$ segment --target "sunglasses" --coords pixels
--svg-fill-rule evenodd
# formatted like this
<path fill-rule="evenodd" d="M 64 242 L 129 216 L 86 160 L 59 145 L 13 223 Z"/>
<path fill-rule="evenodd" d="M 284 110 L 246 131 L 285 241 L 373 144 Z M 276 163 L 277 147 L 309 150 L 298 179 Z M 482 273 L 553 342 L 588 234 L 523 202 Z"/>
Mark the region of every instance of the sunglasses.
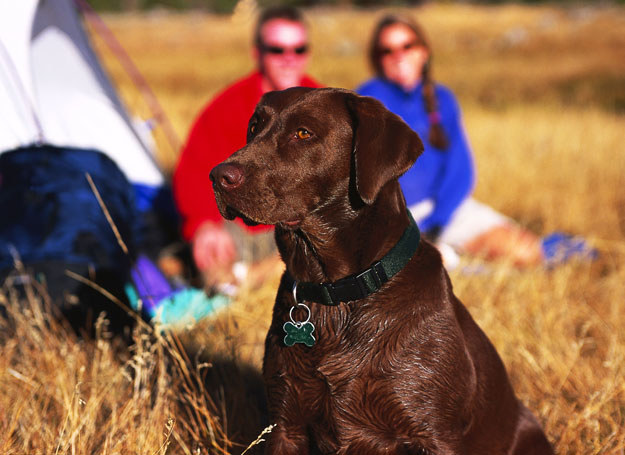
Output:
<path fill-rule="evenodd" d="M 261 48 L 262 52 L 274 55 L 282 55 L 290 53 L 293 53 L 297 55 L 303 55 L 309 52 L 309 49 L 308 43 L 301 46 L 295 47 L 284 47 L 276 46 L 261 44 Z"/>
<path fill-rule="evenodd" d="M 416 41 L 412 41 L 404 44 L 404 45 L 392 48 L 386 47 L 381 47 L 379 50 L 381 56 L 387 56 L 392 55 L 398 53 L 405 52 L 416 48 L 420 44 Z"/>

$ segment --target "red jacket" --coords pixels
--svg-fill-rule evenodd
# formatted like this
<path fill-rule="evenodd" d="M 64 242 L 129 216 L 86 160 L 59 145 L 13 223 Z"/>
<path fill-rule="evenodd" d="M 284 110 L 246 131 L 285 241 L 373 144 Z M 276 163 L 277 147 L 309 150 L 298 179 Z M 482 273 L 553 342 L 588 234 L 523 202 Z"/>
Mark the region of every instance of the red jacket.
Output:
<path fill-rule="evenodd" d="M 245 78 L 236 82 L 215 97 L 203 110 L 192 127 L 186 144 L 181 153 L 173 178 L 173 187 L 175 200 L 183 221 L 183 235 L 187 240 L 191 240 L 197 228 L 205 221 L 221 222 L 223 220 L 218 210 L 209 176 L 211 169 L 246 144 L 247 125 L 257 103 L 263 94 L 261 86 L 262 77 L 259 72 L 255 72 Z M 237 218 L 238 223 L 250 232 L 258 232 L 270 230 L 270 226 L 260 225 L 251 227 L 245 225 Z M 299 85 L 309 87 L 320 87 L 317 81 L 305 76 Z"/>

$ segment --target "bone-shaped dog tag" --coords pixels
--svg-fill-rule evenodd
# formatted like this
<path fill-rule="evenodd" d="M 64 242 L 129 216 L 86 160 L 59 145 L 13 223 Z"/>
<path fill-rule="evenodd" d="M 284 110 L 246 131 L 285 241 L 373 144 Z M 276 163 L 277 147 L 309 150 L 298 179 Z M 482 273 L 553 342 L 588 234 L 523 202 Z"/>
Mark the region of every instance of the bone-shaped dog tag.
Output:
<path fill-rule="evenodd" d="M 315 329 L 314 325 L 310 322 L 311 313 L 310 308 L 304 304 L 297 302 L 297 283 L 295 280 L 292 291 L 295 304 L 290 310 L 289 314 L 290 322 L 286 322 L 283 327 L 285 334 L 284 342 L 286 346 L 291 347 L 297 343 L 302 343 L 311 348 L 315 343 L 315 338 L 312 334 Z M 308 314 L 305 321 L 294 321 L 292 312 L 295 308 L 300 306 L 306 309 Z"/>
<path fill-rule="evenodd" d="M 315 337 L 311 334 L 314 330 L 314 325 L 307 321 L 303 322 L 287 322 L 282 326 L 286 334 L 284 338 L 285 345 L 290 347 L 297 343 L 302 343 L 309 347 L 313 346 L 315 342 Z"/>

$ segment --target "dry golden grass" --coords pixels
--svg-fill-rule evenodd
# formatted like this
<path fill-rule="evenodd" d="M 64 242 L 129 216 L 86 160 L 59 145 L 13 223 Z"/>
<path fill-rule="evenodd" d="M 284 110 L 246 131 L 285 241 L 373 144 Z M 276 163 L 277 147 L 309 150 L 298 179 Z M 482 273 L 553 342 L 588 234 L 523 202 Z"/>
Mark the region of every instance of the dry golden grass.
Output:
<path fill-rule="evenodd" d="M 477 7 L 442 4 L 412 10 L 431 36 L 435 54 L 435 76 L 458 94 L 479 172 L 476 196 L 543 235 L 559 229 L 585 236 L 602 252 L 599 260 L 591 264 L 572 263 L 549 270 L 542 268 L 518 270 L 506 264 L 486 264 L 468 258 L 451 274 L 455 290 L 496 346 L 508 368 L 518 394 L 539 417 L 559 454 L 624 454 L 625 447 L 625 334 L 625 161 L 623 115 L 625 76 L 625 10 L 613 8 Z M 33 297 L 24 303 L 6 296 L 12 328 L 0 326 L 0 453 L 151 454 L 240 452 L 264 426 L 258 396 L 263 343 L 282 266 L 271 261 L 256 269 L 232 306 L 213 321 L 203 321 L 171 340 L 138 328 L 130 351 L 109 338 L 103 321 L 96 340 L 79 340 L 40 310 Z M 248 58 L 251 24 L 244 13 L 234 19 L 203 14 L 161 14 L 104 17 L 154 89 L 182 139 L 200 107 L 223 86 L 253 68 Z M 369 76 L 364 55 L 369 29 L 381 12 L 324 9 L 308 11 L 315 50 L 310 72 L 325 84 L 352 88 Z M 129 103 L 146 113 L 126 78 L 110 57 L 106 58 Z M 163 152 L 164 167 L 175 164 L 176 152 Z M 244 445 L 229 447 L 228 437 Z"/>

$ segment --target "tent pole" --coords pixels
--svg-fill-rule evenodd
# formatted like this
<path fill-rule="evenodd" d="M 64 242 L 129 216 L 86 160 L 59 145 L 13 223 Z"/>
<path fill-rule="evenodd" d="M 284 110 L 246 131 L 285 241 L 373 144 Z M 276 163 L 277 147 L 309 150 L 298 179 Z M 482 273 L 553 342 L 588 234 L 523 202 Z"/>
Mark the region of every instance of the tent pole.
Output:
<path fill-rule="evenodd" d="M 89 4 L 86 0 L 75 0 L 76 4 L 103 39 L 111 51 L 119 60 L 130 78 L 140 91 L 146 101 L 154 119 L 161 125 L 171 148 L 176 153 L 180 150 L 181 144 L 180 140 L 164 110 L 160 104 L 156 96 L 145 79 L 121 44 L 110 29 Z"/>

